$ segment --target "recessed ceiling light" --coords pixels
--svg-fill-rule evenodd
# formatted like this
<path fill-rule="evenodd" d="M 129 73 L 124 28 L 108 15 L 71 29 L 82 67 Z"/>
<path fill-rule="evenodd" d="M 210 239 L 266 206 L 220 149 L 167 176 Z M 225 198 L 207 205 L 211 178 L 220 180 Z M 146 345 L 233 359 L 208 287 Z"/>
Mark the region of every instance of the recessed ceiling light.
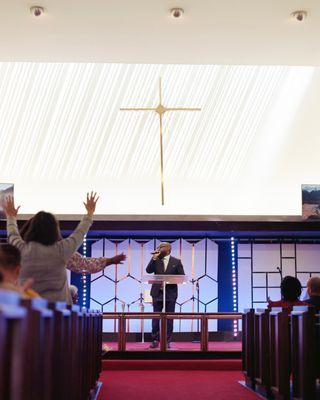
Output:
<path fill-rule="evenodd" d="M 291 16 L 292 18 L 297 21 L 300 22 L 304 21 L 307 17 L 307 11 L 303 10 L 297 10 L 293 12 L 292 11 Z"/>
<path fill-rule="evenodd" d="M 44 8 L 40 6 L 32 6 L 30 9 L 31 14 L 36 17 L 39 17 L 43 15 L 44 13 Z"/>
<path fill-rule="evenodd" d="M 171 16 L 174 18 L 181 18 L 184 13 L 184 10 L 181 8 L 172 8 L 170 11 Z"/>

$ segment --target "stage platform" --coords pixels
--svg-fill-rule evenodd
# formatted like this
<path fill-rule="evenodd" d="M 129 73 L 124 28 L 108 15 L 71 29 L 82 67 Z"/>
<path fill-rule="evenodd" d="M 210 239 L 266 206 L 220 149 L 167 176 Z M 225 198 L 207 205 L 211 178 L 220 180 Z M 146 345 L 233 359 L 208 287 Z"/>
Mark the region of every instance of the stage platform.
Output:
<path fill-rule="evenodd" d="M 242 371 L 242 361 L 237 359 L 218 360 L 220 359 L 208 360 L 195 359 L 187 360 L 186 359 L 152 360 L 136 359 L 132 360 L 110 359 L 105 359 L 102 363 L 102 369 L 110 371 L 129 370 L 192 370 L 229 371 Z"/>
<path fill-rule="evenodd" d="M 139 312 L 135 313 L 129 312 L 112 312 L 110 313 L 103 313 L 103 319 L 115 321 L 115 333 L 116 340 L 104 340 L 105 358 L 124 359 L 186 359 L 190 358 L 209 359 L 218 359 L 241 358 L 241 342 L 239 336 L 234 336 L 233 341 L 229 332 L 229 339 L 219 340 L 214 340 L 210 338 L 208 328 L 210 320 L 230 320 L 234 322 L 242 319 L 242 314 L 237 312 L 213 313 L 199 313 Z M 160 343 L 158 348 L 154 349 L 150 349 L 150 341 L 145 342 L 134 340 L 128 340 L 127 324 L 131 320 L 140 320 L 141 324 L 145 320 L 158 319 L 160 322 Z M 198 320 L 200 332 L 196 334 L 199 341 L 186 340 L 184 341 L 173 340 L 169 349 L 167 346 L 167 338 L 166 329 L 168 320 Z"/>
<path fill-rule="evenodd" d="M 150 342 L 140 343 L 142 342 L 126 342 L 126 351 L 118 351 L 118 347 L 116 342 L 104 342 L 103 348 L 106 350 L 103 357 L 105 359 L 241 359 L 242 347 L 242 343 L 239 341 L 226 342 L 224 341 L 208 342 L 208 351 L 205 352 L 201 351 L 200 343 L 194 342 L 171 342 L 171 348 L 164 352 L 159 349 L 149 349 Z"/>

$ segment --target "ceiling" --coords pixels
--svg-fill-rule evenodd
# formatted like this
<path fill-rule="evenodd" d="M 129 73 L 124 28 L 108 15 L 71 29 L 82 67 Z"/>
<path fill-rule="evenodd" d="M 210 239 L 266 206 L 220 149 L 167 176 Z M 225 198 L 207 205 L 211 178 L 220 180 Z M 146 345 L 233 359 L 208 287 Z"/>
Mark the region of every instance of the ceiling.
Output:
<path fill-rule="evenodd" d="M 0 61 L 90 62 L 145 63 L 225 64 L 280 65 L 320 65 L 320 4 L 318 0 L 219 0 L 84 0 L 39 0 L 37 4 L 46 8 L 44 17 L 34 18 L 28 10 L 34 2 L 19 0 L 2 1 L 0 19 Z M 310 14 L 304 23 L 298 23 L 290 18 L 290 12 L 302 8 Z M 168 10 L 175 6 L 183 7 L 186 12 L 181 20 L 176 20 L 169 16 Z"/>

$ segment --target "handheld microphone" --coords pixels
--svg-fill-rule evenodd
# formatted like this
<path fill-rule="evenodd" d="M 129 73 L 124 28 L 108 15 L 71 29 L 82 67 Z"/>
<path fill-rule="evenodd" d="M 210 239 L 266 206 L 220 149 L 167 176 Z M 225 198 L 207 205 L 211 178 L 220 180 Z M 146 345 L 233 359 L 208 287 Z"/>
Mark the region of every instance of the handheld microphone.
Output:
<path fill-rule="evenodd" d="M 280 273 L 281 281 L 283 280 L 282 269 L 279 267 L 277 267 L 278 272 Z"/>

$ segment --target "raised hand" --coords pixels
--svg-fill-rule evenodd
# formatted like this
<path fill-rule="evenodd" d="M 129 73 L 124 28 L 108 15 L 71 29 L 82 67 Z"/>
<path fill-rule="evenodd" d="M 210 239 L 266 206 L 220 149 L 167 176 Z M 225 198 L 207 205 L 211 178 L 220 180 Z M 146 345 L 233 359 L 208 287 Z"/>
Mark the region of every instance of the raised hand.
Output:
<path fill-rule="evenodd" d="M 126 256 L 124 253 L 120 253 L 122 254 L 116 255 L 109 260 L 112 260 L 113 265 L 114 264 L 121 264 L 126 260 Z"/>
<path fill-rule="evenodd" d="M 19 286 L 19 287 L 22 292 L 24 292 L 31 288 L 31 287 L 34 283 L 34 279 L 32 278 L 28 278 L 23 284 Z"/>
<path fill-rule="evenodd" d="M 158 259 L 161 253 L 161 251 L 158 247 L 152 254 L 152 258 L 154 261 Z"/>
<path fill-rule="evenodd" d="M 3 208 L 7 218 L 10 217 L 16 217 L 20 208 L 20 206 L 19 205 L 16 209 L 15 207 L 14 200 L 13 196 L 9 196 L 5 199 Z"/>
<path fill-rule="evenodd" d="M 92 217 L 95 211 L 96 205 L 99 198 L 98 196 L 97 198 L 97 193 L 93 192 L 89 193 L 91 194 L 87 193 L 87 195 L 86 202 L 83 203 L 87 211 L 87 214 Z"/>

